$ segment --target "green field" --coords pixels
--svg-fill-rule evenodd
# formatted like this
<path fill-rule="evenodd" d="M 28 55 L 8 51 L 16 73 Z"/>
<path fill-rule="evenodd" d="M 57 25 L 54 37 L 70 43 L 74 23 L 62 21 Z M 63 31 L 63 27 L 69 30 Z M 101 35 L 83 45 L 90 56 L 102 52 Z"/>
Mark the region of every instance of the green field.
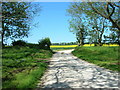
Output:
<path fill-rule="evenodd" d="M 21 47 L 22 48 L 18 47 L 7 47 L 2 50 L 2 75 L 3 73 L 2 78 L 3 82 L 2 83 L 3 88 L 35 88 L 38 82 L 38 81 L 45 71 L 49 62 L 48 61 L 49 59 L 52 55 L 52 51 L 48 50 L 36 49 L 37 48 Z"/>
<path fill-rule="evenodd" d="M 64 50 L 74 49 L 76 47 L 51 47 L 51 50 L 55 51 L 59 51 Z"/>
<path fill-rule="evenodd" d="M 119 58 L 120 60 L 119 56 L 120 56 L 118 52 L 120 51 L 119 46 L 117 47 L 118 46 L 114 47 L 101 47 L 97 46 L 99 47 L 76 47 L 74 51 L 73 52 L 72 51 L 73 55 L 77 56 L 77 57 L 82 59 L 91 63 L 93 63 L 99 66 L 109 69 L 115 71 L 119 71 L 120 73 L 120 65 Z"/>

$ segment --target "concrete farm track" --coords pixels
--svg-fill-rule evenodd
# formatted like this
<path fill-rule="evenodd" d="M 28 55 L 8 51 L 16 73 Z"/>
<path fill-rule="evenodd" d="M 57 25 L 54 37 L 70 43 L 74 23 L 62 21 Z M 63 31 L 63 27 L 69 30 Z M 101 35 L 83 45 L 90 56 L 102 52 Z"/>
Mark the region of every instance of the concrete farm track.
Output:
<path fill-rule="evenodd" d="M 105 88 L 118 89 L 120 75 L 116 72 L 111 71 L 100 67 L 93 64 L 87 62 L 80 59 L 79 59 L 71 54 L 71 51 L 73 50 L 66 50 L 62 51 L 59 51 L 54 54 L 50 61 L 50 64 L 48 69 L 44 75 L 43 76 L 38 85 L 38 88 L 71 88 Z"/>

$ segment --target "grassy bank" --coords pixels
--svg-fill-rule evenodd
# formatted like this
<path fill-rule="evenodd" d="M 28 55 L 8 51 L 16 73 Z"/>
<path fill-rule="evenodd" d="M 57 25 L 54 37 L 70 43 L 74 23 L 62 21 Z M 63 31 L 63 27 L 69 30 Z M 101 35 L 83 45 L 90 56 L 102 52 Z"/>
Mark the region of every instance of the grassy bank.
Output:
<path fill-rule="evenodd" d="M 119 48 L 120 47 L 76 47 L 74 51 L 72 53 L 79 58 L 80 58 L 91 63 L 93 63 L 97 65 L 111 70 L 118 71 L 120 72 L 120 65 L 119 67 L 120 63 L 118 62 L 120 58 L 119 57 L 119 52 L 118 54 Z"/>
<path fill-rule="evenodd" d="M 3 83 L 2 82 L 3 88 L 35 88 L 38 82 L 37 82 L 43 74 L 47 67 L 49 58 L 52 56 L 52 51 L 48 50 L 36 49 L 37 48 L 21 47 L 22 48 L 18 47 L 7 47 L 9 48 L 4 48 L 2 51 L 2 75 L 3 73 L 2 77 Z"/>

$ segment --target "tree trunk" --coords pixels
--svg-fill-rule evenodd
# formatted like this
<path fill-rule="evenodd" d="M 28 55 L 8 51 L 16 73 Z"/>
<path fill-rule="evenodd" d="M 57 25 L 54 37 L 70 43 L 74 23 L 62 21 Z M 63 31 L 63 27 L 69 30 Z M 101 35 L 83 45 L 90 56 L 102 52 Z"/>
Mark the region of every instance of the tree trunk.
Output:
<path fill-rule="evenodd" d="M 101 45 L 102 47 L 102 38 L 104 31 L 104 25 L 103 28 L 100 34 L 100 37 L 98 41 L 100 47 Z"/>
<path fill-rule="evenodd" d="M 2 47 L 4 47 L 4 42 L 3 44 L 4 40 L 4 35 L 5 31 L 3 29 L 2 36 L 1 38 L 3 39 L 1 39 Z"/>
<path fill-rule="evenodd" d="M 120 31 L 118 31 L 118 44 L 120 47 Z"/>
<path fill-rule="evenodd" d="M 2 47 L 4 47 L 4 33 L 5 35 L 4 25 L 2 21 L 2 32 L 1 34 L 2 38 L 1 36 L 2 40 L 1 38 Z"/>
<path fill-rule="evenodd" d="M 83 33 L 81 29 L 80 36 L 80 45 L 83 46 L 84 44 L 84 42 Z"/>
<path fill-rule="evenodd" d="M 102 46 L 102 42 L 100 41 L 102 41 L 101 37 L 98 41 L 98 45 L 101 46 Z"/>

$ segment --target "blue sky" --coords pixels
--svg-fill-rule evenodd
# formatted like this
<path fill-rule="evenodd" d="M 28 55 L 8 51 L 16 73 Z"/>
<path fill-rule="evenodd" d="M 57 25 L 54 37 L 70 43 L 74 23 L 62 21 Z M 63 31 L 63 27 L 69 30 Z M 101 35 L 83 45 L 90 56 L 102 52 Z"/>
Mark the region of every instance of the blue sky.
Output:
<path fill-rule="evenodd" d="M 35 26 L 37 27 L 30 26 L 32 27 L 30 32 L 30 36 L 27 38 L 22 39 L 24 40 L 31 43 L 37 43 L 38 41 L 39 40 L 43 38 L 48 37 L 50 38 L 52 43 L 59 42 L 75 42 L 76 40 L 75 35 L 71 32 L 69 30 L 69 24 L 68 19 L 71 17 L 67 16 L 66 8 L 67 10 L 70 3 L 68 2 L 38 2 L 39 4 L 42 8 L 40 9 L 43 9 L 39 12 L 37 13 L 40 13 L 40 16 L 35 16 L 32 22 L 33 23 L 39 23 Z"/>
<path fill-rule="evenodd" d="M 69 42 L 75 42 L 76 40 L 76 35 L 71 32 L 70 32 L 69 28 L 69 24 L 68 20 L 71 18 L 68 16 L 67 17 L 67 13 L 66 9 L 68 9 L 70 4 L 70 2 L 31 2 L 33 3 L 37 3 L 37 4 L 36 7 L 40 7 L 38 6 L 37 5 L 40 5 L 41 7 L 41 11 L 38 12 L 39 16 L 38 15 L 34 15 L 36 16 L 32 18 L 34 19 L 31 19 L 30 23 L 33 23 L 33 24 L 31 24 L 31 28 L 30 33 L 28 38 L 22 38 L 23 40 L 28 42 L 31 43 L 38 43 L 39 40 L 46 37 L 49 37 L 52 43 Z M 7 43 L 10 44 L 11 42 L 10 38 L 8 41 L 7 39 Z M 34 23 L 37 23 L 35 28 L 33 25 L 34 24 L 36 24 Z M 105 32 L 105 34 L 108 34 L 108 32 Z M 33 8 L 34 10 L 34 7 Z"/>

